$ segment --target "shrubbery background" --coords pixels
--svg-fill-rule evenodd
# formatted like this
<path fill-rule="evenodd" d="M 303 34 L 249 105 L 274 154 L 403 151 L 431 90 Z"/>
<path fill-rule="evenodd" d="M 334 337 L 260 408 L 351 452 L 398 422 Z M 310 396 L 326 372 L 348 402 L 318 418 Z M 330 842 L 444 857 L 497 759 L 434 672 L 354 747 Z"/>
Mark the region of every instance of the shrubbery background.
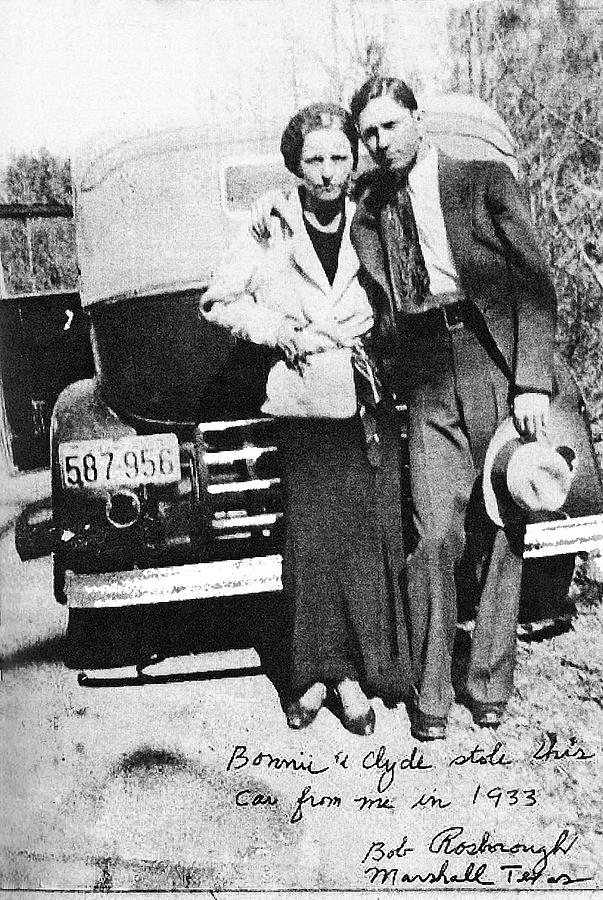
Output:
<path fill-rule="evenodd" d="M 517 140 L 521 175 L 531 198 L 532 213 L 553 271 L 559 302 L 558 344 L 578 377 L 586 398 L 596 431 L 603 432 L 603 106 L 602 26 L 587 14 L 592 7 L 579 0 L 539 0 L 530 3 L 514 2 L 483 4 L 451 15 L 450 31 L 456 62 L 451 89 L 476 94 L 497 108 Z"/>

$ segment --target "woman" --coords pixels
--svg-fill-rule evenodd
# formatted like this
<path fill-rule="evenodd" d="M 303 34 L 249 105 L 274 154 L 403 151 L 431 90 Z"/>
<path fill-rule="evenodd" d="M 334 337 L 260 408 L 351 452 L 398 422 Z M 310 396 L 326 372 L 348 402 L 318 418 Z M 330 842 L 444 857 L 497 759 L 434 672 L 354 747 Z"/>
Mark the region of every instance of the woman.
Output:
<path fill-rule="evenodd" d="M 397 701 L 407 693 L 410 683 L 409 649 L 399 579 L 404 564 L 400 493 L 399 430 L 394 413 L 378 408 L 372 417 L 364 405 L 359 416 L 350 356 L 352 347 L 359 366 L 368 361 L 360 345 L 374 323 L 371 307 L 358 279 L 359 263 L 348 236 L 355 205 L 345 195 L 358 158 L 358 139 L 349 113 L 332 103 L 316 103 L 297 112 L 282 134 L 281 149 L 286 166 L 302 181 L 280 206 L 281 219 L 272 219 L 269 234 L 259 241 L 249 230 L 231 250 L 203 298 L 200 314 L 242 338 L 275 348 L 281 358 L 269 374 L 264 412 L 279 416 L 277 426 L 287 504 L 286 536 L 283 558 L 283 587 L 294 604 L 291 670 L 292 703 L 287 707 L 288 726 L 301 729 L 312 722 L 333 688 L 343 725 L 354 734 L 372 734 L 376 718 L 365 691 Z M 304 417 L 303 392 L 322 369 L 326 407 L 318 418 Z M 349 378 L 329 398 L 330 379 Z M 351 409 L 342 408 L 350 384 L 353 393 Z"/>

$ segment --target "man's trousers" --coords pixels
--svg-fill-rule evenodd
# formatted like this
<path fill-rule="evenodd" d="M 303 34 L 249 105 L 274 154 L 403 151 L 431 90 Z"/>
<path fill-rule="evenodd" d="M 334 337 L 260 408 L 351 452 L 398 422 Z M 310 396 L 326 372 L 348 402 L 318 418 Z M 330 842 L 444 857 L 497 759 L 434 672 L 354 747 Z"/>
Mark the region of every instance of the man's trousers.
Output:
<path fill-rule="evenodd" d="M 475 312 L 471 322 L 454 330 L 448 330 L 441 310 L 405 318 L 401 359 L 403 388 L 409 411 L 410 479 L 414 522 L 418 542 L 407 563 L 412 658 L 420 711 L 433 715 L 446 716 L 453 698 L 451 667 L 457 620 L 456 574 L 462 559 L 470 528 L 483 541 L 485 534 L 491 535 L 490 552 L 483 567 L 480 598 L 472 641 L 465 688 L 468 700 L 483 702 L 506 702 L 512 691 L 516 649 L 516 632 L 522 573 L 521 541 L 486 520 L 481 493 L 481 475 L 486 449 L 498 423 L 509 414 L 509 383 L 504 363 Z"/>

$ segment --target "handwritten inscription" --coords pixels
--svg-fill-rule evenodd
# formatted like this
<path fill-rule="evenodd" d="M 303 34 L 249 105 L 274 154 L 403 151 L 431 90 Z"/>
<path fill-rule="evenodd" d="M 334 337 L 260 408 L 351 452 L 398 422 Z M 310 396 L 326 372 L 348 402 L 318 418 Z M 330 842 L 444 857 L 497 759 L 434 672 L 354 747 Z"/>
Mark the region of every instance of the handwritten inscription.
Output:
<path fill-rule="evenodd" d="M 492 750 L 488 752 L 477 743 L 468 754 L 460 754 L 450 760 L 449 765 L 454 766 L 472 765 L 508 766 L 512 764 L 512 760 L 507 759 L 502 749 L 504 744 L 497 742 Z"/>
<path fill-rule="evenodd" d="M 570 739 L 569 744 L 564 747 L 558 746 L 558 741 L 557 734 L 553 732 L 547 732 L 546 737 L 540 743 L 537 749 L 532 756 L 532 760 L 550 762 L 548 761 L 575 760 L 586 760 L 594 758 L 595 754 L 587 752 L 574 738 Z"/>
<path fill-rule="evenodd" d="M 291 826 L 318 827 L 325 817 L 340 816 L 343 824 L 351 813 L 380 828 L 400 822 L 400 811 L 408 811 L 407 831 L 396 840 L 380 835 L 371 840 L 359 859 L 362 876 L 370 886 L 399 888 L 405 885 L 428 886 L 465 885 L 483 887 L 511 886 L 520 888 L 575 885 L 594 881 L 588 874 L 575 874 L 563 861 L 578 842 L 578 834 L 565 824 L 551 840 L 533 839 L 534 823 L 528 812 L 540 804 L 539 789 L 526 778 L 525 763 L 531 766 L 562 763 L 580 765 L 597 755 L 574 738 L 560 740 L 555 732 L 546 732 L 524 760 L 511 759 L 502 740 L 489 745 L 479 743 L 443 758 L 441 753 L 430 758 L 431 747 L 422 751 L 417 744 L 401 755 L 382 744 L 357 754 L 352 751 L 279 753 L 262 748 L 252 749 L 245 743 L 233 745 L 224 770 L 237 781 L 233 795 L 234 807 L 243 815 L 254 816 L 282 806 Z M 510 838 L 503 833 L 485 830 L 473 836 L 462 823 L 442 826 L 441 812 L 451 810 L 452 821 L 458 823 L 458 809 L 481 819 L 495 810 L 498 827 L 502 810 L 508 807 L 514 825 L 521 810 L 526 812 L 526 822 L 519 835 Z M 245 783 L 244 776 L 261 773 L 270 784 Z M 522 782 L 509 771 L 511 766 L 523 761 Z M 297 784 L 294 793 L 283 793 L 282 784 Z M 438 768 L 447 774 L 440 783 L 432 777 Z M 435 821 L 440 825 L 439 831 L 430 830 Z M 470 777 L 479 772 L 479 781 Z"/>
<path fill-rule="evenodd" d="M 544 883 L 551 885 L 561 885 L 565 886 L 581 882 L 593 881 L 592 877 L 573 877 L 564 872 L 545 876 L 545 872 L 537 873 L 533 870 L 525 869 L 520 865 L 514 864 L 500 866 L 500 872 L 506 874 L 506 884 L 528 884 L 533 885 L 544 880 Z"/>
<path fill-rule="evenodd" d="M 528 806 L 535 806 L 537 801 L 535 789 L 531 788 L 519 789 L 517 788 L 503 789 L 495 787 L 483 792 L 481 784 L 478 784 L 472 798 L 472 804 L 476 805 L 479 800 L 490 800 L 496 809 L 501 802 L 512 806 L 517 805 Z"/>
<path fill-rule="evenodd" d="M 399 844 L 388 848 L 385 842 L 381 841 L 372 842 L 369 848 L 362 859 L 363 864 L 369 861 L 380 862 L 384 860 L 390 860 L 398 858 L 404 859 L 409 853 L 413 852 L 415 848 L 409 845 L 409 839 L 407 835 L 404 835 Z"/>
<path fill-rule="evenodd" d="M 279 799 L 268 794 L 264 794 L 247 789 L 245 789 L 238 792 L 235 797 L 235 802 L 238 807 L 245 807 L 250 806 L 254 807 L 259 806 L 276 806 Z"/>
<path fill-rule="evenodd" d="M 433 794 L 427 794 L 423 793 L 420 798 L 411 805 L 410 809 L 425 808 L 434 808 L 443 809 L 448 807 L 452 804 L 450 801 L 446 801 L 432 793 Z"/>
<path fill-rule="evenodd" d="M 488 831 L 483 832 L 479 840 L 464 840 L 465 828 L 461 826 L 451 826 L 437 833 L 430 842 L 428 848 L 430 852 L 456 856 L 463 855 L 476 856 L 493 853 L 515 855 L 520 854 L 535 854 L 538 858 L 535 867 L 542 871 L 548 864 L 550 857 L 559 853 L 568 854 L 577 839 L 577 835 L 572 835 L 565 829 L 561 831 L 554 844 L 550 848 L 545 844 L 536 844 L 521 842 L 510 842 L 503 839 L 495 840 Z"/>
<path fill-rule="evenodd" d="M 317 775 L 328 771 L 329 766 L 320 766 L 314 763 L 311 753 L 305 758 L 304 751 L 300 751 L 299 758 L 295 756 L 289 757 L 281 757 L 265 751 L 261 751 L 251 757 L 248 753 L 246 745 L 236 745 L 226 767 L 227 772 L 239 770 L 248 766 L 279 770 L 284 769 L 295 771 L 302 771 L 312 775 Z"/>
<path fill-rule="evenodd" d="M 325 795 L 315 796 L 311 791 L 311 786 L 307 785 L 303 790 L 301 794 L 296 800 L 294 809 L 290 819 L 291 823 L 296 823 L 301 821 L 303 817 L 303 810 L 306 805 L 310 808 L 339 808 L 342 802 L 341 797 Z"/>
<path fill-rule="evenodd" d="M 387 809 L 392 810 L 396 808 L 389 797 L 380 797 L 372 798 L 365 796 L 361 797 L 355 797 L 353 802 L 358 804 L 358 807 L 361 811 L 367 809 Z"/>
<path fill-rule="evenodd" d="M 388 869 L 372 866 L 365 870 L 365 874 L 368 878 L 371 884 L 387 885 L 394 886 L 401 884 L 417 883 L 434 885 L 439 884 L 445 885 L 452 884 L 473 884 L 483 886 L 492 886 L 496 883 L 491 880 L 485 880 L 487 865 L 483 864 L 477 866 L 473 863 L 469 864 L 463 873 L 449 873 L 449 862 L 445 859 L 437 872 L 416 873 L 393 868 Z"/>
<path fill-rule="evenodd" d="M 449 859 L 444 860 L 432 870 L 421 872 L 386 864 L 402 859 L 417 849 L 409 844 L 409 835 L 404 835 L 400 843 L 389 846 L 383 841 L 372 841 L 361 862 L 365 867 L 363 871 L 370 884 L 393 886 L 412 883 L 431 884 L 453 884 L 468 883 L 484 886 L 495 886 L 500 875 L 506 883 L 534 885 L 542 880 L 546 884 L 568 885 L 574 883 L 592 881 L 591 877 L 574 877 L 565 872 L 549 873 L 549 864 L 555 857 L 568 855 L 579 837 L 567 829 L 561 830 L 552 844 L 534 843 L 497 838 L 485 830 L 478 839 L 464 840 L 465 828 L 461 826 L 452 826 L 439 831 L 429 840 L 426 848 L 429 853 L 449 857 L 525 856 L 534 860 L 531 866 L 519 863 L 509 863 L 471 862 L 460 871 L 455 871 Z"/>
<path fill-rule="evenodd" d="M 425 762 L 423 754 L 414 746 L 409 756 L 397 757 L 390 758 L 386 747 L 382 744 L 377 751 L 369 751 L 362 760 L 362 767 L 366 770 L 376 770 L 381 772 L 377 784 L 377 791 L 381 793 L 387 790 L 392 786 L 397 770 L 424 771 L 434 767 L 430 764 Z"/>

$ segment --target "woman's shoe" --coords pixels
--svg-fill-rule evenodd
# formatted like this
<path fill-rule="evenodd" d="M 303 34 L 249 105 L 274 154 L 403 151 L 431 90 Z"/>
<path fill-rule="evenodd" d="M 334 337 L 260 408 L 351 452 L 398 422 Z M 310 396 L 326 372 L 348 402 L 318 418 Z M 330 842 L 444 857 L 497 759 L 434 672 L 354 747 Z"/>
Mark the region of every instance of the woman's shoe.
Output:
<path fill-rule="evenodd" d="M 348 716 L 342 709 L 341 716 L 341 721 L 344 727 L 351 733 L 361 736 L 369 736 L 373 734 L 375 725 L 376 717 L 373 707 L 369 707 L 368 712 L 359 716 Z"/>
<path fill-rule="evenodd" d="M 326 687 L 321 683 L 315 683 L 297 700 L 292 702 L 288 707 L 286 711 L 286 718 L 289 728 L 299 730 L 307 727 L 313 722 L 321 708 L 326 697 Z"/>
<path fill-rule="evenodd" d="M 339 683 L 335 689 L 335 693 L 340 705 L 339 711 L 341 723 L 349 732 L 361 736 L 369 736 L 373 734 L 376 720 L 375 713 L 366 696 L 357 682 L 347 679 L 346 681 Z"/>

